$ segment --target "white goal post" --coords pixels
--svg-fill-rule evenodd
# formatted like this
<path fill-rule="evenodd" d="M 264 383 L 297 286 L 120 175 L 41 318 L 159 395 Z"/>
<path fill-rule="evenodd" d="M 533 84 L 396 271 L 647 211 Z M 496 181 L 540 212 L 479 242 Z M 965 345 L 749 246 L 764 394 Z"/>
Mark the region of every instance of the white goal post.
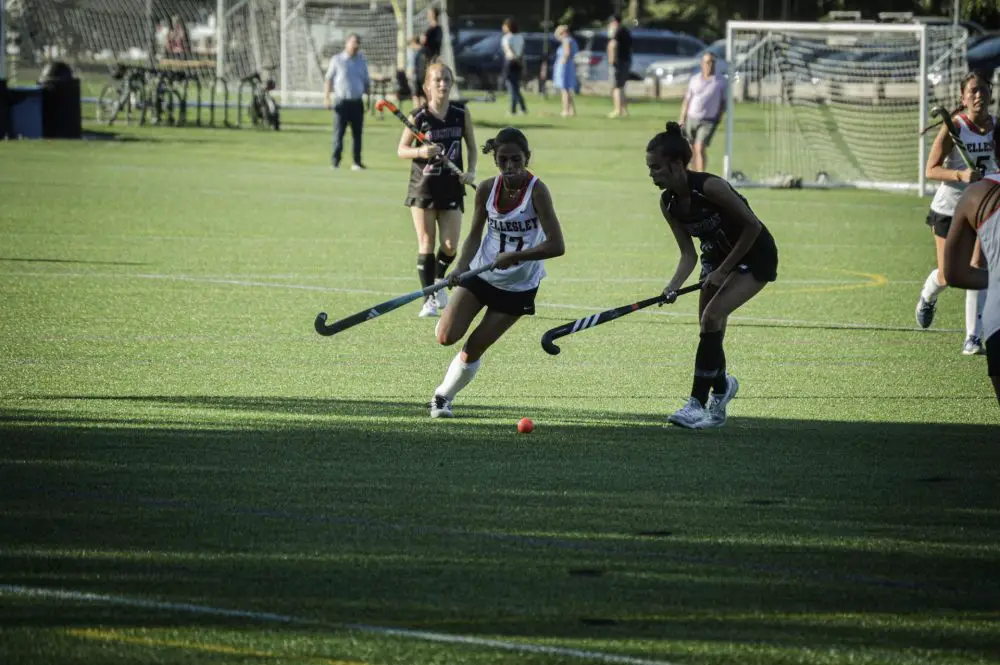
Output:
<path fill-rule="evenodd" d="M 724 176 L 738 186 L 805 187 L 851 187 L 927 193 L 924 172 L 927 151 L 935 132 L 920 136 L 920 130 L 928 125 L 929 110 L 938 105 L 953 109 L 958 105 L 960 81 L 966 72 L 966 29 L 953 25 L 728 21 L 726 46 L 729 86 L 726 110 Z"/>

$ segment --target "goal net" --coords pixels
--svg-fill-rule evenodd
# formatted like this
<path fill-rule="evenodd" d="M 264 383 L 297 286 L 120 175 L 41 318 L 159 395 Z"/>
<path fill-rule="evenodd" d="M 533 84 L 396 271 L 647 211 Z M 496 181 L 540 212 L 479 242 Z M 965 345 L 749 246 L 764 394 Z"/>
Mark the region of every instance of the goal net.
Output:
<path fill-rule="evenodd" d="M 921 138 L 920 130 L 928 124 L 929 110 L 939 105 L 952 109 L 958 104 L 958 86 L 966 70 L 966 29 L 950 25 L 847 23 L 777 23 L 732 21 L 727 24 L 727 58 L 730 93 L 727 97 L 725 176 L 739 186 L 806 187 L 852 187 L 925 192 L 924 165 L 934 131 Z"/>
<path fill-rule="evenodd" d="M 428 26 L 427 10 L 432 6 L 438 9 L 443 34 L 442 59 L 454 69 L 454 59 L 447 16 L 443 0 L 256 0 L 256 7 L 268 2 L 270 18 L 266 37 L 259 20 L 253 16 L 254 3 L 240 0 L 224 0 L 227 4 L 220 69 L 229 72 L 248 66 L 275 72 L 279 97 L 285 105 L 312 105 L 321 102 L 325 74 L 331 57 L 343 50 L 348 34 L 358 34 L 372 80 L 381 82 L 387 92 L 394 92 L 397 72 L 405 68 L 405 49 L 409 37 L 421 34 Z"/>
<path fill-rule="evenodd" d="M 3 0 L 5 34 L 11 37 L 6 48 L 8 79 L 35 80 L 46 62 L 57 59 L 69 62 L 82 78 L 89 74 L 104 76 L 117 65 L 135 65 L 182 71 L 210 86 L 220 78 L 226 81 L 231 96 L 235 97 L 240 79 L 256 72 L 278 84 L 281 99 L 286 105 L 321 103 L 324 77 L 330 58 L 343 49 L 348 34 L 358 33 L 373 79 L 384 81 L 386 92 L 394 91 L 397 70 L 404 69 L 407 36 L 421 34 L 428 26 L 427 9 L 437 7 L 443 34 L 442 59 L 454 68 L 454 58 L 444 0 Z M 171 27 L 183 32 L 183 39 L 172 39 Z"/>
<path fill-rule="evenodd" d="M 82 79 L 91 74 L 103 76 L 116 65 L 131 65 L 171 69 L 202 77 L 214 76 L 215 56 L 214 0 L 5 0 L 4 22 L 8 39 L 6 49 L 8 77 L 25 81 L 34 81 L 46 62 L 61 59 L 73 66 Z M 168 35 L 175 24 L 182 26 L 183 36 L 173 44 L 168 43 Z"/>

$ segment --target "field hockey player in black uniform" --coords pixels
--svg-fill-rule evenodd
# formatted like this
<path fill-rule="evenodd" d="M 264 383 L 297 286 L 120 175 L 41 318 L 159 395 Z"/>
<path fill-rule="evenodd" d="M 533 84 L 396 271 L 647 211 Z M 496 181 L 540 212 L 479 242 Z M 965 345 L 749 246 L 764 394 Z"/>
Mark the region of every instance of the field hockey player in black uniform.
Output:
<path fill-rule="evenodd" d="M 723 342 L 728 316 L 756 295 L 777 276 L 777 249 L 772 235 L 754 213 L 745 199 L 723 179 L 708 173 L 691 172 L 687 167 L 693 152 L 677 123 L 668 122 L 665 131 L 656 135 L 647 145 L 646 160 L 651 180 L 663 191 L 660 200 L 661 212 L 669 224 L 680 250 L 680 259 L 675 273 L 663 291 L 667 302 L 673 302 L 677 291 L 696 267 L 699 260 L 692 239 L 700 240 L 702 287 L 699 304 L 700 330 L 691 395 L 686 404 L 668 418 L 669 422 L 682 427 L 696 429 L 721 426 L 726 421 L 726 406 L 740 388 L 736 378 L 727 373 Z"/>
<path fill-rule="evenodd" d="M 432 141 L 432 145 L 421 145 L 409 128 L 404 129 L 396 152 L 400 158 L 412 160 L 410 177 L 405 205 L 410 208 L 418 240 L 417 270 L 421 286 L 426 287 L 443 278 L 456 255 L 460 236 L 466 183 L 474 183 L 477 152 L 471 115 L 464 105 L 448 101 L 455 77 L 450 69 L 440 61 L 427 66 L 423 86 L 427 101 L 425 105 L 413 111 L 410 118 L 414 126 Z M 420 317 L 437 316 L 447 303 L 446 290 L 442 289 L 426 299 L 419 313 Z M 445 156 L 460 169 L 464 169 L 462 144 L 464 140 L 468 151 L 468 167 L 463 180 L 443 165 L 440 156 Z M 436 257 L 434 253 L 436 235 L 439 243 Z"/>

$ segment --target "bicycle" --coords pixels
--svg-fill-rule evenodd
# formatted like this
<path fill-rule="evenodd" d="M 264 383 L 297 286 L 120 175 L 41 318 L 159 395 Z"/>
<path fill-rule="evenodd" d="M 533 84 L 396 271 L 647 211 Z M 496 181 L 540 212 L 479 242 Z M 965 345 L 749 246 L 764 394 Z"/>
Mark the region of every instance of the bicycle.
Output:
<path fill-rule="evenodd" d="M 280 129 L 280 107 L 270 94 L 275 88 L 274 80 L 268 79 L 265 84 L 258 71 L 241 79 L 241 84 L 245 83 L 251 85 L 251 97 L 248 109 L 250 120 L 253 126 L 260 128 L 269 126 L 276 131 Z"/>
<path fill-rule="evenodd" d="M 113 124 L 124 109 L 127 124 L 131 124 L 133 110 L 139 114 L 139 124 L 144 124 L 147 105 L 147 98 L 145 86 L 147 73 L 144 68 L 116 65 L 110 76 L 118 82 L 108 84 L 102 89 L 96 105 L 96 120 L 109 126 Z"/>

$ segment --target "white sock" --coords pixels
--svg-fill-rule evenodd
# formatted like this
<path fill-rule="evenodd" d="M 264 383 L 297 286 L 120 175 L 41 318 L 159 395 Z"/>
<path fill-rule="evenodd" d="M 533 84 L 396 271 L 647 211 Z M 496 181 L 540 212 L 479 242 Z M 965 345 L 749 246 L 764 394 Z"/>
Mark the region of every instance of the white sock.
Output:
<path fill-rule="evenodd" d="M 923 288 L 921 292 L 921 297 L 928 302 L 935 303 L 939 295 L 948 286 L 939 284 L 938 277 L 939 273 L 937 269 L 933 269 L 925 281 Z"/>
<path fill-rule="evenodd" d="M 435 394 L 443 396 L 452 401 L 458 392 L 469 384 L 476 374 L 480 366 L 481 359 L 471 363 L 466 363 L 461 360 L 461 351 L 454 358 L 449 366 L 443 381 L 441 385 L 436 388 Z"/>
<path fill-rule="evenodd" d="M 966 290 L 965 318 L 965 322 L 967 337 L 974 336 L 981 339 L 982 333 L 982 313 L 986 298 L 987 290 Z"/>

